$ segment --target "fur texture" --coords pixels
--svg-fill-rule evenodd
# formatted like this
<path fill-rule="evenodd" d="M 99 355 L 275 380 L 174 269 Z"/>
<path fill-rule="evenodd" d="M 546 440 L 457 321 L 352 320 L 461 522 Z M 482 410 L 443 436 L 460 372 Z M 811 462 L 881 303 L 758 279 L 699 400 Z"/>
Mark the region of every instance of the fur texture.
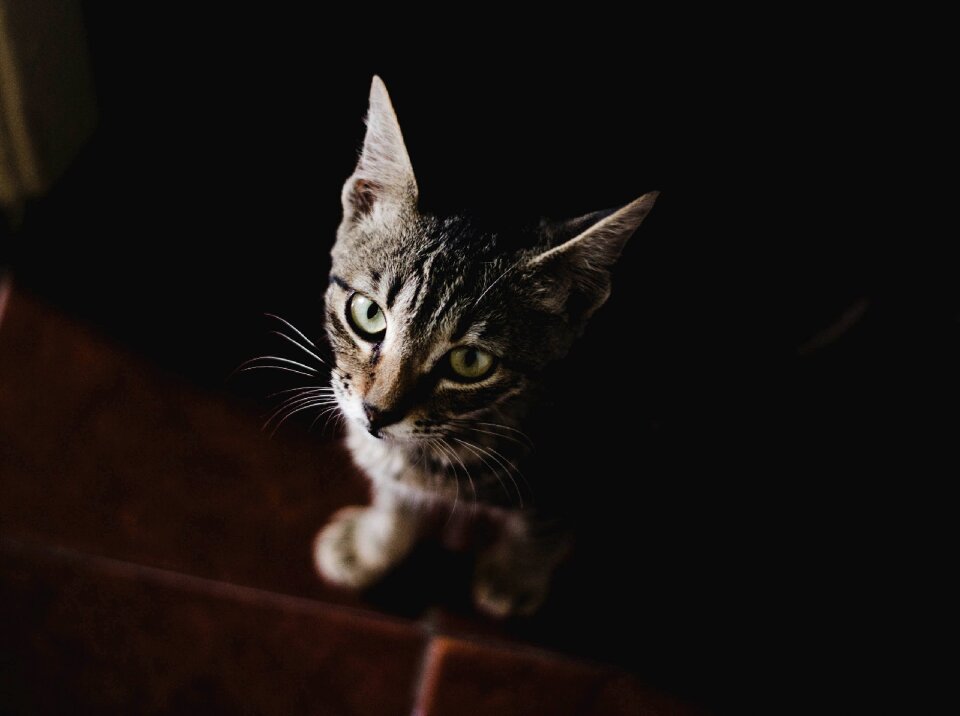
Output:
<path fill-rule="evenodd" d="M 478 607 L 495 616 L 533 613 L 545 598 L 552 571 L 563 556 L 568 540 L 534 498 L 549 488 L 548 480 L 529 485 L 531 458 L 526 422 L 545 391 L 544 372 L 564 357 L 590 317 L 610 296 L 610 268 L 656 201 L 652 192 L 617 210 L 501 233 L 491 232 L 465 216 L 434 216 L 419 212 L 417 182 L 390 99 L 380 78 L 373 78 L 365 140 L 359 162 L 342 191 L 343 217 L 332 252 L 332 273 L 326 296 L 326 328 L 335 358 L 331 381 L 337 403 L 348 422 L 347 442 L 355 461 L 371 480 L 375 494 L 371 506 L 343 509 L 318 536 L 314 551 L 319 572 L 330 582 L 359 589 L 374 582 L 406 555 L 419 537 L 431 506 L 485 513 L 499 524 L 499 535 L 479 556 L 473 592 Z M 465 377 L 457 369 L 477 372 L 489 359 L 491 367 L 478 376 Z"/>

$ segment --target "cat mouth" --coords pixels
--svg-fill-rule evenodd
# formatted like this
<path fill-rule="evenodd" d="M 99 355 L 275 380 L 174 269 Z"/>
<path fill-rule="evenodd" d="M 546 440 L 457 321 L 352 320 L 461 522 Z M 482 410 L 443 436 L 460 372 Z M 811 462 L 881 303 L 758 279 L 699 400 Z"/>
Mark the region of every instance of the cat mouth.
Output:
<path fill-rule="evenodd" d="M 372 436 L 382 441 L 390 443 L 409 444 L 420 442 L 418 436 L 407 434 L 397 434 L 390 432 L 390 428 L 383 428 L 374 432 L 367 430 Z"/>
<path fill-rule="evenodd" d="M 383 442 L 398 445 L 417 445 L 422 444 L 428 441 L 429 436 L 415 433 L 405 432 L 396 432 L 395 426 L 371 427 L 363 422 L 359 425 L 372 437 Z"/>

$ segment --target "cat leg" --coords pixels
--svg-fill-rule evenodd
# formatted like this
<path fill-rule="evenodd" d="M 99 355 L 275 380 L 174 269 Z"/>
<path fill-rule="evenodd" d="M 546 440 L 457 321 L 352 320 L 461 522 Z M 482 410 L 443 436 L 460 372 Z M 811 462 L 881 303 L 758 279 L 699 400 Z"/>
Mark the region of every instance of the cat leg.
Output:
<path fill-rule="evenodd" d="M 567 534 L 515 512 L 507 518 L 497 540 L 479 555 L 473 583 L 473 598 L 478 609 L 491 616 L 501 618 L 516 615 L 530 615 L 539 608 L 547 596 L 552 573 L 567 553 L 570 542 Z"/>
<path fill-rule="evenodd" d="M 347 507 L 337 512 L 317 536 L 314 546 L 314 560 L 319 573 L 330 583 L 351 588 L 363 588 L 375 582 L 408 554 L 418 537 L 423 515 L 416 506 L 385 490 L 375 492 L 373 504 L 368 507 Z"/>

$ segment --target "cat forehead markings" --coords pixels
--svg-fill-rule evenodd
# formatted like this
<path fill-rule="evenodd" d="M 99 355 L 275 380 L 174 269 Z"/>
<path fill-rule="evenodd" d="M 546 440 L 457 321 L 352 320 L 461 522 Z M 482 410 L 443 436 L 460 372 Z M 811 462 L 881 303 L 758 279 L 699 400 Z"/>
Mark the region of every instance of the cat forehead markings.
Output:
<path fill-rule="evenodd" d="M 600 211 L 562 222 L 544 220 L 536 224 L 491 233 L 483 220 L 462 215 L 440 216 L 420 212 L 418 186 L 396 115 L 381 81 L 373 81 L 363 151 L 341 194 L 343 216 L 332 252 L 334 270 L 350 288 L 366 294 L 386 313 L 387 329 L 382 345 L 365 344 L 341 329 L 336 313 L 330 313 L 330 330 L 344 348 L 344 361 L 380 353 L 406 357 L 412 369 L 426 369 L 453 346 L 466 345 L 510 357 L 510 365 L 533 371 L 564 356 L 593 313 L 610 294 L 610 270 L 626 242 L 646 216 L 657 197 L 655 191 L 615 210 Z M 499 396 L 474 389 L 476 405 L 458 405 L 455 410 L 481 409 L 483 401 L 493 401 Z"/>

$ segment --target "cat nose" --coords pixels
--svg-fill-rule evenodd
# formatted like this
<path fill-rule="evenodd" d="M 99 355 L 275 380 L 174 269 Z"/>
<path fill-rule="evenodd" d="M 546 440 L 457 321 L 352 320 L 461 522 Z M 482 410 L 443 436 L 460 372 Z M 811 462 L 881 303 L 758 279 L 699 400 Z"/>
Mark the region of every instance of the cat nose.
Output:
<path fill-rule="evenodd" d="M 381 429 L 399 421 L 403 418 L 403 410 L 389 410 L 380 408 L 367 402 L 363 402 L 363 409 L 368 422 L 368 432 L 375 437 L 382 438 Z"/>
<path fill-rule="evenodd" d="M 383 411 L 370 403 L 364 402 L 363 409 L 368 422 L 368 432 L 375 437 L 381 437 L 380 430 L 382 426 Z"/>

